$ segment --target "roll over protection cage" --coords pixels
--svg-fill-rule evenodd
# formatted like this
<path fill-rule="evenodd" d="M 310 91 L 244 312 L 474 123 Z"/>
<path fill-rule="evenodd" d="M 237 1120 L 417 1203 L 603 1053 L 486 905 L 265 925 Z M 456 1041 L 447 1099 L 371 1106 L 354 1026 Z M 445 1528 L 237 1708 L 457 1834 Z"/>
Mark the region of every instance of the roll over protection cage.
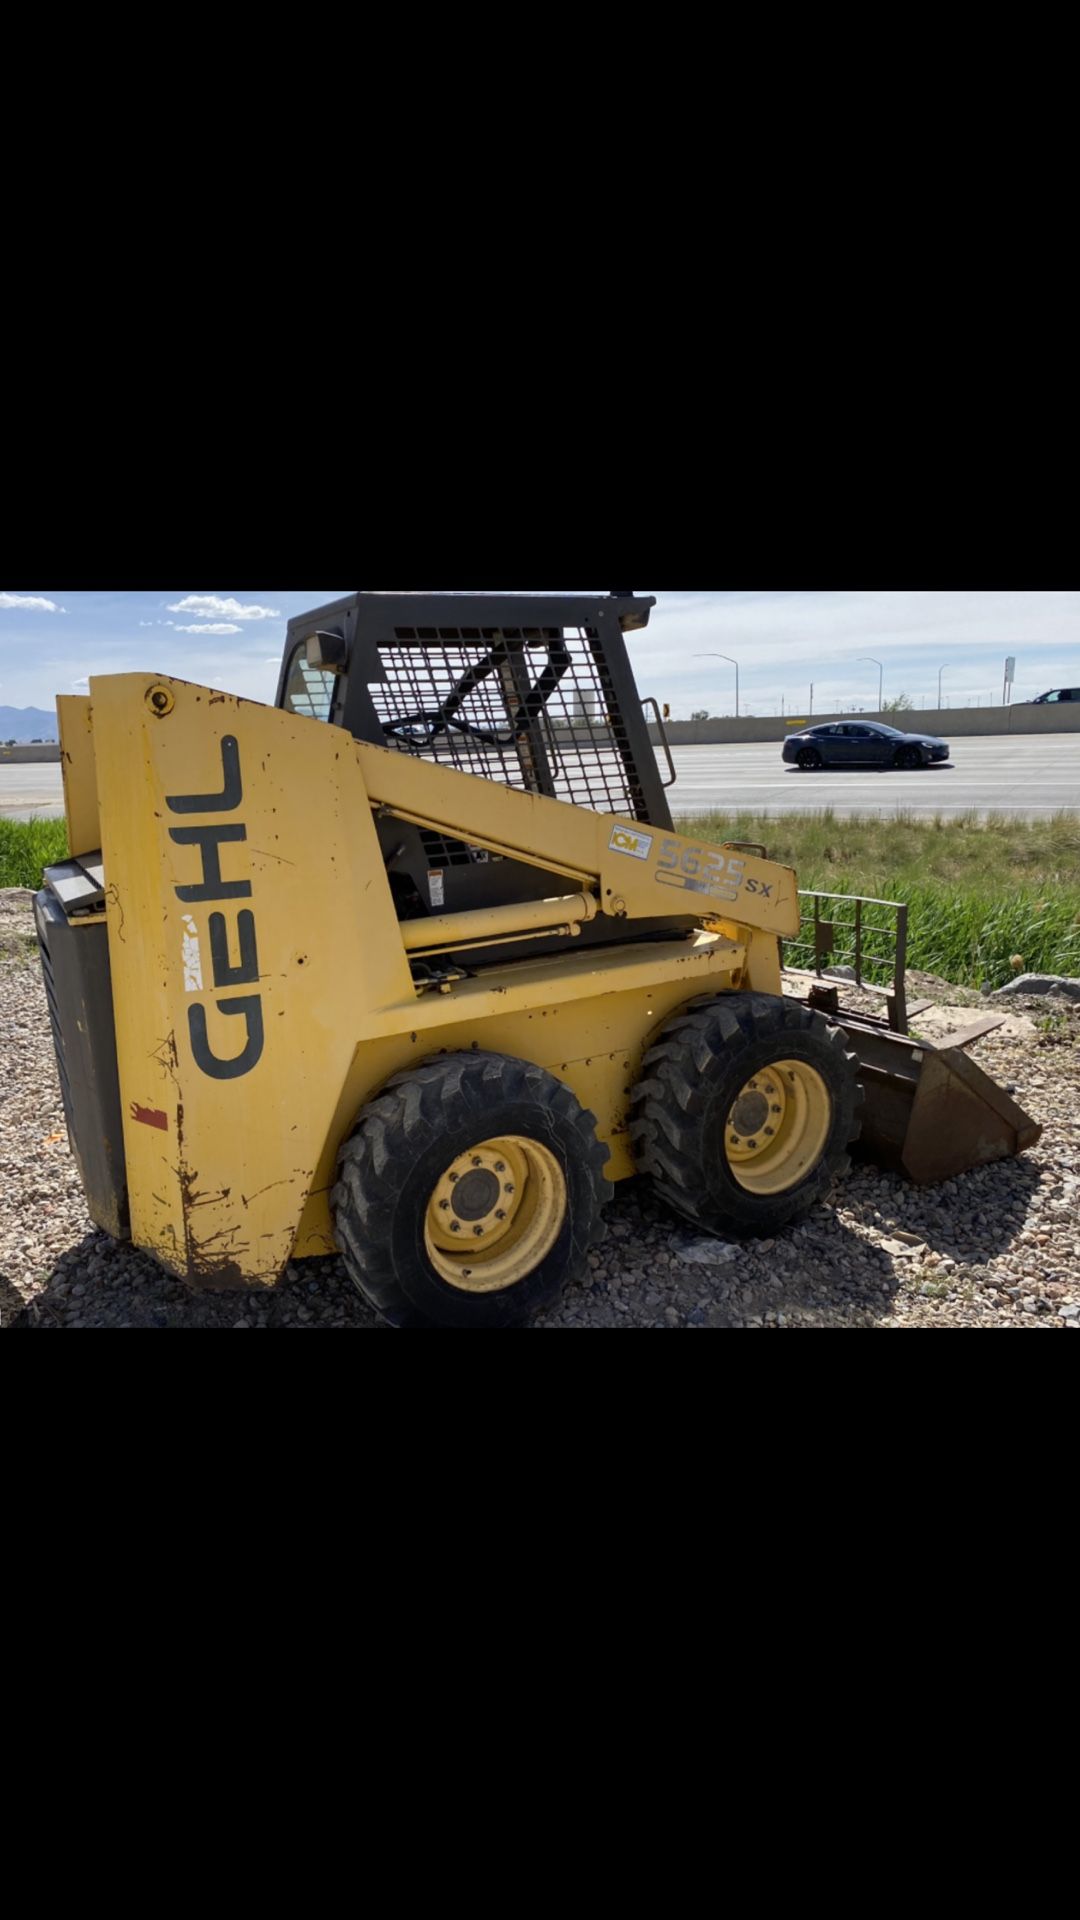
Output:
<path fill-rule="evenodd" d="M 646 627 L 655 599 L 621 592 L 609 595 L 419 595 L 364 592 L 290 621 L 276 704 L 285 707 L 297 655 L 317 635 L 341 640 L 343 658 L 325 667 L 335 680 L 325 718 L 361 740 L 413 753 L 513 786 L 670 828 L 672 823 L 627 652 L 624 634 Z"/>

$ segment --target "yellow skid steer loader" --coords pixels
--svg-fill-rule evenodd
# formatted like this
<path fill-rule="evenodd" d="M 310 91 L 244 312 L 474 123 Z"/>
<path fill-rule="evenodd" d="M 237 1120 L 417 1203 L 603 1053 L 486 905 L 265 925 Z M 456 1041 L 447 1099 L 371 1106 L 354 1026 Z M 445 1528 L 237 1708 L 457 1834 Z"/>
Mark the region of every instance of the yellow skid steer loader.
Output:
<path fill-rule="evenodd" d="M 782 994 L 781 942 L 800 930 L 795 873 L 739 846 L 700 845 L 675 832 L 624 639 L 647 623 L 653 600 L 637 597 L 359 594 L 290 623 L 275 708 L 144 672 L 91 679 L 89 696 L 58 699 L 71 860 L 47 871 L 35 914 L 70 1138 L 94 1221 L 197 1287 L 273 1286 L 292 1258 L 339 1252 L 368 1302 L 396 1324 L 506 1325 L 524 1322 L 582 1270 L 613 1183 L 641 1171 L 670 1206 L 708 1232 L 768 1235 L 812 1206 L 846 1167 L 864 1099 L 890 1071 L 860 1072 L 859 1028 Z M 1014 1152 L 1038 1133 L 999 1115 L 973 1157 Z"/>

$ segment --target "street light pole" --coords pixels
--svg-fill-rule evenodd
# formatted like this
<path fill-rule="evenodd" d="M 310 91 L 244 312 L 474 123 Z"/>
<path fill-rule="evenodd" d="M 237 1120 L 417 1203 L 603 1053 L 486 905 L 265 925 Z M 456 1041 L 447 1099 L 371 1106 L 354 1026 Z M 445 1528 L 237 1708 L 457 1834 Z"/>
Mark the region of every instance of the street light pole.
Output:
<path fill-rule="evenodd" d="M 860 656 L 860 661 L 864 663 L 874 664 L 879 667 L 879 690 L 878 713 L 880 714 L 882 710 L 883 692 L 883 667 L 881 663 L 872 657 Z"/>
<path fill-rule="evenodd" d="M 940 667 L 938 675 L 938 710 L 941 711 L 941 683 L 942 673 L 946 670 L 945 667 Z"/>
<path fill-rule="evenodd" d="M 724 659 L 735 667 L 735 717 L 739 718 L 739 669 L 738 662 L 731 657 L 718 653 L 704 653 L 695 655 L 694 657 L 712 657 Z"/>

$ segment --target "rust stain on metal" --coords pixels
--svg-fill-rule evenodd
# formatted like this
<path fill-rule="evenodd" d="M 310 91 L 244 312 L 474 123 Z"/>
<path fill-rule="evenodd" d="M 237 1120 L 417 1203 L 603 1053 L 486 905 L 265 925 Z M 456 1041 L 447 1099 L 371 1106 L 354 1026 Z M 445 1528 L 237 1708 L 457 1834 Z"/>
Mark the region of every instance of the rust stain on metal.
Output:
<path fill-rule="evenodd" d="M 117 928 L 118 938 L 122 941 L 127 941 L 124 930 L 125 924 L 125 915 L 118 888 L 114 882 L 106 891 L 106 900 L 119 916 Z"/>
<path fill-rule="evenodd" d="M 294 1184 L 291 1178 L 285 1178 L 273 1182 L 249 1195 L 241 1193 L 240 1198 L 245 1210 L 251 1202 L 262 1194 L 277 1186 Z"/>
<path fill-rule="evenodd" d="M 178 1058 L 177 1046 L 174 1031 L 170 1032 L 150 1053 L 150 1058 L 156 1060 L 165 1075 L 173 1081 L 174 1086 L 179 1094 L 179 1083 L 176 1077 Z"/>
<path fill-rule="evenodd" d="M 217 1292 L 265 1287 L 274 1283 L 279 1275 L 277 1267 L 270 1273 L 253 1275 L 243 1272 L 239 1264 L 239 1256 L 250 1253 L 250 1241 L 235 1245 L 227 1251 L 233 1256 L 223 1258 L 224 1248 L 214 1244 L 235 1238 L 240 1229 L 237 1224 L 228 1225 L 198 1240 L 193 1230 L 192 1217 L 196 1209 L 227 1203 L 232 1191 L 228 1186 L 208 1193 L 198 1189 L 198 1170 L 189 1168 L 186 1161 L 184 1139 L 184 1107 L 180 1102 L 177 1113 L 178 1164 L 173 1170 L 179 1183 L 183 1234 L 182 1254 L 179 1249 L 163 1264 L 195 1290 Z M 165 1046 L 175 1056 L 175 1039 L 171 1034 Z"/>

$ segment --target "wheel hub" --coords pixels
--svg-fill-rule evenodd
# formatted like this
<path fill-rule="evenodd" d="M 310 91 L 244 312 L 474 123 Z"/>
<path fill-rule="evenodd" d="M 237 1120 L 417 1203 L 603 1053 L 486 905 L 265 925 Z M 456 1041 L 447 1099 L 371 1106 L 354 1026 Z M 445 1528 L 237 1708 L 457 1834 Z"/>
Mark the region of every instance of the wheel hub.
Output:
<path fill-rule="evenodd" d="M 451 1202 L 452 1211 L 461 1220 L 471 1222 L 479 1221 L 494 1212 L 501 1190 L 500 1181 L 493 1171 L 482 1167 L 470 1169 L 454 1186 Z"/>
<path fill-rule="evenodd" d="M 729 1168 L 740 1186 L 752 1193 L 777 1194 L 797 1184 L 815 1164 L 825 1146 L 832 1118 L 832 1099 L 822 1075 L 804 1061 L 779 1060 L 754 1075 L 741 1088 L 730 1108 L 723 1135 Z"/>
<path fill-rule="evenodd" d="M 769 1100 L 764 1092 L 753 1090 L 744 1090 L 734 1104 L 731 1115 L 733 1132 L 738 1136 L 746 1139 L 760 1132 L 765 1126 L 769 1112 Z"/>
<path fill-rule="evenodd" d="M 567 1191 L 562 1167 L 550 1149 L 528 1136 L 508 1136 L 484 1141 L 458 1155 L 445 1170 L 431 1194 L 425 1214 L 424 1239 L 427 1254 L 440 1277 L 466 1292 L 491 1292 L 521 1280 L 539 1264 L 555 1243 L 566 1215 Z"/>

